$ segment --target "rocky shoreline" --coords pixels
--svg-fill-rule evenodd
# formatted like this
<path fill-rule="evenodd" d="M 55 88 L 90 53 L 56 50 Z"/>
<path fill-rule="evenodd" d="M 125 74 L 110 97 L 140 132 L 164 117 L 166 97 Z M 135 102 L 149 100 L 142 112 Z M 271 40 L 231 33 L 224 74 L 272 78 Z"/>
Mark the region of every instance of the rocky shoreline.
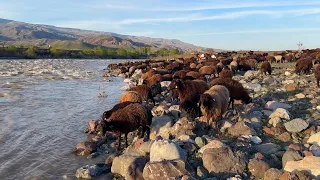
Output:
<path fill-rule="evenodd" d="M 162 92 L 153 98 L 157 102 L 155 106 L 148 104 L 152 111 L 153 116 L 149 138 L 136 138 L 137 131 L 129 133 L 129 146 L 120 152 L 116 150 L 116 141 L 112 134 L 103 137 L 90 133 L 90 141 L 79 143 L 75 150 L 75 154 L 94 158 L 98 156 L 105 157 L 106 161 L 98 164 L 79 168 L 76 173 L 77 178 L 93 179 L 98 176 L 108 179 L 178 179 L 186 180 L 197 179 L 211 180 L 216 179 L 266 179 L 270 180 L 283 179 L 320 179 L 320 90 L 316 86 L 314 75 L 295 75 L 292 62 L 283 64 L 272 64 L 273 71 L 271 76 L 261 75 L 259 71 L 250 70 L 245 72 L 240 72 L 233 76 L 233 79 L 239 81 L 250 94 L 254 103 L 246 104 L 236 101 L 234 110 L 228 109 L 221 121 L 218 129 L 205 129 L 203 117 L 199 117 L 190 122 L 179 109 L 179 102 L 173 101 L 172 96 L 167 88 L 171 81 L 161 81 Z M 143 70 L 128 64 L 127 69 L 109 68 L 102 76 L 121 76 L 128 85 L 122 88 L 123 91 L 142 83 Z M 89 121 L 87 132 L 95 130 L 98 121 Z"/>

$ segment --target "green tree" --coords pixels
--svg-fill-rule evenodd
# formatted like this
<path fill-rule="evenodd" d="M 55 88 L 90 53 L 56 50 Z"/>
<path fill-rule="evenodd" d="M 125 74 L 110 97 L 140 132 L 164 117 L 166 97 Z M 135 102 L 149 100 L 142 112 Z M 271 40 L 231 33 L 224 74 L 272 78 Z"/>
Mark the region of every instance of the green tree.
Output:
<path fill-rule="evenodd" d="M 93 51 L 89 49 L 86 49 L 83 51 L 83 55 L 89 57 L 93 57 L 94 56 L 94 52 Z"/>
<path fill-rule="evenodd" d="M 12 54 L 13 56 L 17 54 L 17 48 L 15 46 L 11 45 L 9 46 L 8 46 L 7 50 L 11 56 Z"/>
<path fill-rule="evenodd" d="M 115 52 L 114 49 L 108 48 L 107 51 L 107 55 L 108 57 L 112 57 L 115 56 Z"/>
<path fill-rule="evenodd" d="M 60 51 L 55 48 L 50 48 L 50 54 L 54 57 L 59 57 L 61 53 L 60 52 Z"/>
<path fill-rule="evenodd" d="M 133 50 L 127 52 L 127 54 L 133 58 L 137 58 L 139 56 L 139 52 L 137 50 L 133 49 Z"/>
<path fill-rule="evenodd" d="M 171 50 L 170 51 L 170 55 L 179 55 L 180 53 L 181 52 L 177 49 L 173 49 Z"/>
<path fill-rule="evenodd" d="M 169 50 L 165 48 L 161 48 L 158 52 L 159 55 L 164 56 L 168 56 L 170 52 Z"/>
<path fill-rule="evenodd" d="M 105 57 L 107 53 L 105 49 L 104 49 L 100 46 L 96 47 L 93 49 L 94 54 L 98 57 L 101 58 Z"/>
<path fill-rule="evenodd" d="M 121 57 L 126 57 L 127 55 L 127 51 L 125 49 L 121 48 L 120 47 L 117 51 L 117 55 Z"/>
<path fill-rule="evenodd" d="M 37 54 L 36 53 L 36 47 L 34 46 L 30 46 L 32 47 L 28 47 L 28 48 L 25 52 L 25 56 L 28 58 L 35 58 Z"/>

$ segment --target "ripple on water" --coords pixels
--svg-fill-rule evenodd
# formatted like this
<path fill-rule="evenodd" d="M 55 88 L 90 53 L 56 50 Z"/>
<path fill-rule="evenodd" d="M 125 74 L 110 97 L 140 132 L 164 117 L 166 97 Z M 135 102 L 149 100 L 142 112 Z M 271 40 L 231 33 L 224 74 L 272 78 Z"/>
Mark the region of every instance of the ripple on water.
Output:
<path fill-rule="evenodd" d="M 84 157 L 78 157 L 72 154 L 73 149 L 77 143 L 86 140 L 86 136 L 83 132 L 89 120 L 100 118 L 102 112 L 114 105 L 123 92 L 118 90 L 124 85 L 121 79 L 117 78 L 111 78 L 114 82 L 107 82 L 100 78 L 102 71 L 110 61 L 96 60 L 98 61 L 54 60 L 18 60 L 16 61 L 10 60 L 0 67 L 0 73 L 4 70 L 9 71 L 15 69 L 21 73 L 16 76 L 6 77 L 0 81 L 0 92 L 9 94 L 12 96 L 0 98 L 0 160 L 1 164 L 0 169 L 0 179 L 62 179 L 63 175 L 74 176 L 76 169 L 82 166 L 99 162 L 104 162 L 104 159 L 94 159 L 88 160 Z M 97 96 L 101 90 L 105 91 L 105 98 L 100 98 Z M 37 73 L 44 69 L 50 73 Z M 47 74 L 51 76 L 63 78 L 46 78 Z M 24 76 L 30 72 L 34 73 L 30 76 Z M 12 99 L 7 101 L 1 99 Z"/>

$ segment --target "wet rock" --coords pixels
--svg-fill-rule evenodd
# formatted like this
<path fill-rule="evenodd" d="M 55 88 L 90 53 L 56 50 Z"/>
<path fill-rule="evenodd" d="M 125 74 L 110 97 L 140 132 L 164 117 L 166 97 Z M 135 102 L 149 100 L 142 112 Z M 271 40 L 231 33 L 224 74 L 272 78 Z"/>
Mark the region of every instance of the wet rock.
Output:
<path fill-rule="evenodd" d="M 303 158 L 300 154 L 299 152 L 293 150 L 289 150 L 285 152 L 282 157 L 282 166 L 285 167 L 286 163 L 289 161 L 297 161 L 303 159 Z"/>
<path fill-rule="evenodd" d="M 91 142 L 87 141 L 86 142 L 82 142 L 77 144 L 76 147 L 73 152 L 78 155 L 85 156 L 87 156 L 97 151 L 97 144 L 95 142 Z"/>
<path fill-rule="evenodd" d="M 282 174 L 282 173 L 279 169 L 273 168 L 268 169 L 265 173 L 264 176 L 264 178 L 262 179 L 267 180 L 279 180 L 279 179 Z"/>
<path fill-rule="evenodd" d="M 152 145 L 150 151 L 150 162 L 159 162 L 165 160 L 171 160 L 180 159 L 184 161 L 186 161 L 187 157 L 185 152 L 175 143 L 170 141 L 164 140 L 158 140 L 160 141 L 155 141 Z"/>
<path fill-rule="evenodd" d="M 312 137 L 311 135 L 307 141 L 307 143 L 313 144 L 314 143 L 318 143 L 316 144 L 320 145 L 320 132 L 319 132 L 315 134 L 312 135 Z"/>
<path fill-rule="evenodd" d="M 310 172 L 311 172 L 311 174 L 315 176 L 319 176 L 320 174 L 320 157 L 310 156 L 306 157 L 305 156 L 302 160 L 298 161 L 288 161 L 285 166 L 284 169 L 286 171 L 290 172 L 297 171 L 306 170 Z"/>
<path fill-rule="evenodd" d="M 255 159 L 251 159 L 248 164 L 248 168 L 250 173 L 255 177 L 258 178 L 262 178 L 267 170 L 270 169 L 270 168 L 269 164 L 265 162 L 262 160 Z"/>
<path fill-rule="evenodd" d="M 298 83 L 291 83 L 286 85 L 285 84 L 285 89 L 287 92 L 296 91 L 298 88 Z"/>
<path fill-rule="evenodd" d="M 144 170 L 143 171 L 143 178 L 146 180 L 152 180 L 156 179 L 158 180 L 177 179 L 183 177 L 184 175 L 188 175 L 192 176 L 194 173 L 193 169 L 187 164 L 183 161 L 178 159 L 178 160 L 165 161 L 159 162 L 148 162 L 145 166 Z"/>
<path fill-rule="evenodd" d="M 152 120 L 151 127 L 150 138 L 151 140 L 155 140 L 157 136 L 160 136 L 165 139 L 169 139 L 170 134 L 170 130 L 173 124 L 172 118 L 169 116 L 165 115 L 163 116 L 157 117 L 153 117 Z"/>
<path fill-rule="evenodd" d="M 195 141 L 196 145 L 200 148 L 206 145 L 206 140 L 204 138 L 200 137 L 196 137 Z"/>
<path fill-rule="evenodd" d="M 312 153 L 314 156 L 320 157 L 320 146 L 316 144 L 313 144 L 309 149 Z"/>
<path fill-rule="evenodd" d="M 184 118 L 179 119 L 173 126 L 170 130 L 170 133 L 175 136 L 178 137 L 182 135 L 188 135 L 193 137 L 194 136 L 195 136 L 194 132 L 193 132 L 196 126 L 196 123 L 194 122 L 190 122 L 186 117 L 182 117 Z"/>
<path fill-rule="evenodd" d="M 306 97 L 304 94 L 300 93 L 298 94 L 296 94 L 295 97 L 299 99 L 302 99 Z"/>
<path fill-rule="evenodd" d="M 112 164 L 111 171 L 113 173 L 119 174 L 127 179 L 142 179 L 142 175 L 143 169 L 147 160 L 146 159 L 145 157 L 141 156 L 133 156 L 128 154 L 124 154 L 114 159 Z"/>
<path fill-rule="evenodd" d="M 198 152 L 203 154 L 203 152 L 207 149 L 212 149 L 226 147 L 228 146 L 226 145 L 220 141 L 218 140 L 212 140 L 210 141 L 209 142 L 209 143 L 201 148 L 200 148 Z"/>
<path fill-rule="evenodd" d="M 92 179 L 92 175 L 91 177 L 89 170 L 89 166 L 85 166 L 83 167 L 82 167 L 78 169 L 77 170 L 75 175 L 79 180 L 80 178 L 87 179 Z"/>
<path fill-rule="evenodd" d="M 278 137 L 279 140 L 283 142 L 289 142 L 291 140 L 291 136 L 290 133 L 286 132 L 283 133 L 279 136 Z"/>
<path fill-rule="evenodd" d="M 204 179 L 208 178 L 209 174 L 209 173 L 204 167 L 200 166 L 197 168 L 197 174 L 199 178 Z"/>
<path fill-rule="evenodd" d="M 241 121 L 238 122 L 233 126 L 228 129 L 228 134 L 229 134 L 235 137 L 238 137 L 242 135 L 255 135 L 256 133 L 254 129 L 250 127 L 249 128 L 249 124 L 245 122 Z"/>
<path fill-rule="evenodd" d="M 104 164 L 95 164 L 97 165 L 89 166 L 84 166 L 80 168 L 76 171 L 76 175 L 75 175 L 78 179 L 82 178 L 83 179 L 93 179 L 91 178 L 99 176 L 110 169 L 110 167 Z"/>
<path fill-rule="evenodd" d="M 223 148 L 210 149 L 206 149 L 203 154 L 202 158 L 204 167 L 208 170 L 210 174 L 219 176 L 221 178 L 225 178 L 229 177 L 234 174 L 240 174 L 244 173 L 246 166 L 246 162 L 244 154 L 237 152 L 234 153 L 230 148 L 226 147 L 221 147 Z"/>
<path fill-rule="evenodd" d="M 305 121 L 303 119 L 297 118 L 299 119 L 295 119 L 288 122 L 284 123 L 284 125 L 287 131 L 296 133 L 299 132 L 300 132 L 305 129 L 308 128 L 309 124 Z"/>
<path fill-rule="evenodd" d="M 273 154 L 279 151 L 280 150 L 280 146 L 276 144 L 272 143 L 263 143 L 265 144 L 256 145 L 255 148 L 258 152 L 260 152 L 264 154 Z"/>
<path fill-rule="evenodd" d="M 292 107 L 291 105 L 284 103 L 282 103 L 274 101 L 268 101 L 265 106 L 266 109 L 270 109 L 274 110 L 278 108 L 281 108 L 288 109 Z"/>

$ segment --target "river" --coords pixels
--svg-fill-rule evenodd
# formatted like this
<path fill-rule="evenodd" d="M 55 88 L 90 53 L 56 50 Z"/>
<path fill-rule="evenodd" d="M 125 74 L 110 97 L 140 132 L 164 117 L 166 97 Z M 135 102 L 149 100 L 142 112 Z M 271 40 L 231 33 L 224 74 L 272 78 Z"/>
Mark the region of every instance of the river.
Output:
<path fill-rule="evenodd" d="M 0 160 L 1 164 L 0 169 L 0 179 L 63 179 L 63 177 L 69 177 L 74 176 L 76 169 L 88 164 L 92 164 L 103 161 L 99 158 L 89 160 L 84 157 L 75 156 L 72 151 L 76 144 L 82 141 L 86 140 L 87 136 L 84 132 L 88 121 L 94 119 L 99 119 L 103 111 L 111 107 L 116 103 L 123 92 L 119 90 L 124 84 L 121 78 L 116 77 L 110 78 L 111 82 L 107 81 L 100 76 L 109 63 L 119 62 L 125 60 L 0 60 Z M 106 97 L 98 97 L 99 92 L 105 90 Z"/>

